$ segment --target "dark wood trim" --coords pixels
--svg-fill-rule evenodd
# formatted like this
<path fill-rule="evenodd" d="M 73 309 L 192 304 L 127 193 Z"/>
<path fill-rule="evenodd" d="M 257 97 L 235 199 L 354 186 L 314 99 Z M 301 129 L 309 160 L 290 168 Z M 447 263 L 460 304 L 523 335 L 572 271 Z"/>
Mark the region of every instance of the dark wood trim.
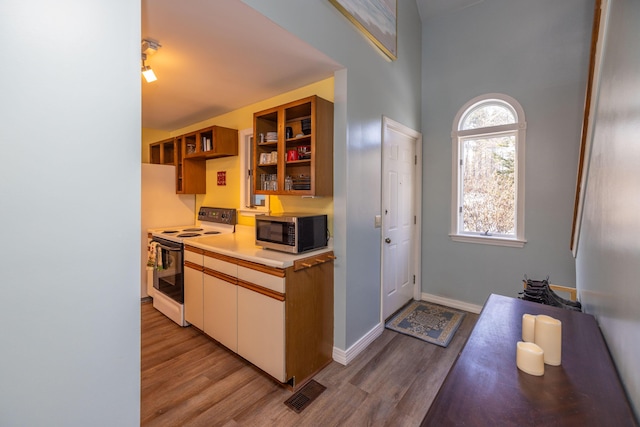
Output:
<path fill-rule="evenodd" d="M 278 277 L 283 278 L 285 277 L 285 270 L 260 264 L 238 259 L 237 262 L 238 265 L 247 268 Z"/>
<path fill-rule="evenodd" d="M 570 249 L 574 249 L 575 234 L 577 230 L 578 213 L 581 202 L 582 178 L 583 178 L 585 163 L 585 154 L 588 134 L 589 122 L 589 117 L 591 112 L 592 96 L 595 71 L 595 66 L 600 24 L 602 0 L 596 0 L 595 4 L 591 43 L 590 58 L 584 113 L 580 148 L 574 205 Z"/>
<path fill-rule="evenodd" d="M 213 258 L 233 264 L 238 264 L 238 259 L 233 257 L 206 250 L 203 251 L 205 257 Z"/>
<path fill-rule="evenodd" d="M 255 292 L 280 301 L 285 301 L 285 294 L 280 293 L 245 281 L 238 279 L 237 284 L 242 287 Z"/>
<path fill-rule="evenodd" d="M 200 265 L 196 264 L 192 262 L 184 260 L 184 267 L 187 268 L 187 267 L 201 272 L 204 271 L 204 267 Z"/>
<path fill-rule="evenodd" d="M 187 251 L 193 252 L 198 254 L 202 254 L 206 251 L 203 250 L 192 246 L 184 245 L 184 250 Z"/>
<path fill-rule="evenodd" d="M 203 269 L 205 274 L 219 279 L 234 285 L 237 285 L 237 278 L 228 275 L 205 267 Z"/>
<path fill-rule="evenodd" d="M 314 256 L 295 261 L 294 262 L 294 271 L 297 271 L 303 269 L 312 267 L 318 265 L 320 265 L 326 262 L 330 262 L 336 259 L 332 251 Z"/>

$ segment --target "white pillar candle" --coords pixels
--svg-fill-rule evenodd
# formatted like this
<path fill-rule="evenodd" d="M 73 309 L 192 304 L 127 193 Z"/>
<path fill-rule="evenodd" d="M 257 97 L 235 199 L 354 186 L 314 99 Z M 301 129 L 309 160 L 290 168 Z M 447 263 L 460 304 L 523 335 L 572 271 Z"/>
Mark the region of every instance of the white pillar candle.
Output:
<path fill-rule="evenodd" d="M 523 314 L 522 319 L 522 341 L 529 342 L 534 342 L 534 338 L 535 324 L 536 316 L 529 314 Z"/>
<path fill-rule="evenodd" d="M 537 345 L 543 349 L 544 353 L 544 363 L 555 366 L 559 366 L 561 363 L 562 329 L 561 321 L 549 316 L 543 315 L 538 315 L 535 322 L 534 341 Z"/>
<path fill-rule="evenodd" d="M 516 364 L 519 369 L 528 374 L 536 376 L 542 376 L 544 373 L 544 350 L 534 343 L 519 341 L 517 344 Z"/>

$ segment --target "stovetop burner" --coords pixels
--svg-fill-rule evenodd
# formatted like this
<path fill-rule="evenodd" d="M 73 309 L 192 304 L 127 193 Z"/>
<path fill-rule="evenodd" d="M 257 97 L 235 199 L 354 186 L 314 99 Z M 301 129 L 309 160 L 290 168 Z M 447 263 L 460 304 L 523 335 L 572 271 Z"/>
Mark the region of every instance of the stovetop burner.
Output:
<path fill-rule="evenodd" d="M 198 213 L 198 220 L 195 224 L 180 226 L 174 225 L 149 231 L 153 237 L 163 238 L 173 242 L 182 243 L 188 239 L 193 238 L 231 233 L 235 232 L 236 217 L 236 213 L 235 209 L 218 208 L 202 206 Z"/>

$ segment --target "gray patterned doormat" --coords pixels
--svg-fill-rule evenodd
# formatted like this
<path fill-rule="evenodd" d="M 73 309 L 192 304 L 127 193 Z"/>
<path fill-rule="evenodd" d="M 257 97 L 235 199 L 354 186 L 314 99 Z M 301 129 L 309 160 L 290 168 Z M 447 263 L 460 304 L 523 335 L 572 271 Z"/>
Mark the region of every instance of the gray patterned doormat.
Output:
<path fill-rule="evenodd" d="M 444 347 L 447 347 L 465 316 L 464 312 L 436 304 L 423 301 L 413 301 L 391 318 L 385 325 L 388 329 L 423 340 L 424 341 Z"/>

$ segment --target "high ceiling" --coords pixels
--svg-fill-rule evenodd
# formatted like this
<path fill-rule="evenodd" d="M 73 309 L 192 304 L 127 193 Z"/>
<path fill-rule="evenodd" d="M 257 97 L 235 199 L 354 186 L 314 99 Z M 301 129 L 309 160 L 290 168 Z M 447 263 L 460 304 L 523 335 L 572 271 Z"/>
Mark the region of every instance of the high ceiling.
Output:
<path fill-rule="evenodd" d="M 335 70 L 342 68 L 339 64 L 289 33 L 239 0 L 191 0 L 187 2 L 171 0 L 142 0 L 142 37 L 160 42 L 162 48 L 147 58 L 146 65 L 152 67 L 159 80 L 151 83 L 142 82 L 142 127 L 171 131 L 239 108 L 332 76 Z"/>
<path fill-rule="evenodd" d="M 152 83 L 142 82 L 142 127 L 170 131 L 225 113 L 329 77 L 342 66 L 321 52 L 295 37 L 256 11 L 239 0 L 191 0 L 187 2 L 172 0 L 142 0 L 142 37 L 159 42 L 162 47 L 154 54 L 148 57 L 146 63 L 154 69 L 159 80 Z M 416 0 L 422 18 L 431 17 L 435 14 L 468 6 L 484 0 Z"/>

